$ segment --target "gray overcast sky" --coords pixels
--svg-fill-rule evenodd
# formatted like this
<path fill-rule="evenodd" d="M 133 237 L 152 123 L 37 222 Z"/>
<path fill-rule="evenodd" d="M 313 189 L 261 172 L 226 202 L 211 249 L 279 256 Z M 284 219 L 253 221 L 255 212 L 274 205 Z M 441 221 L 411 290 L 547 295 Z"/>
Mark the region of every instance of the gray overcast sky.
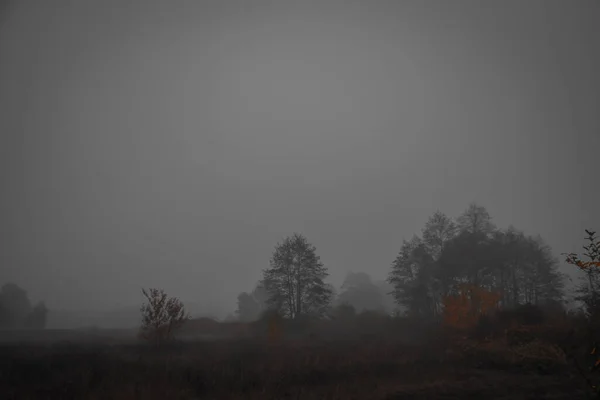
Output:
<path fill-rule="evenodd" d="M 234 310 L 237 292 L 252 289 L 278 240 L 294 232 L 302 232 L 315 244 L 336 286 L 348 270 L 363 270 L 383 280 L 403 240 L 419 232 L 428 216 L 438 209 L 456 217 L 472 200 L 486 206 L 500 227 L 513 224 L 531 234 L 540 233 L 557 253 L 580 250 L 584 228 L 599 228 L 597 155 L 600 135 L 600 1 L 541 1 L 269 1 L 38 0 L 21 2 L 6 13 L 0 31 L 0 166 L 2 172 L 0 282 L 14 281 L 28 290 L 33 300 L 45 299 L 50 308 L 105 308 L 140 302 L 140 287 L 157 286 L 185 300 L 207 304 L 221 311 Z"/>

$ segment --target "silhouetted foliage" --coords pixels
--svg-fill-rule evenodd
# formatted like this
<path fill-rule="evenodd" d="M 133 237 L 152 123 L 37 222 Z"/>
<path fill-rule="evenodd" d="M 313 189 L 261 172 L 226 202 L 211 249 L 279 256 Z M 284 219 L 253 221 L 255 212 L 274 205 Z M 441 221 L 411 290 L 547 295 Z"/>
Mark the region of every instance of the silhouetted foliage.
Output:
<path fill-rule="evenodd" d="M 459 217 L 456 224 L 438 210 L 426 222 L 422 238 L 416 235 L 409 241 L 403 242 L 399 253 L 392 265 L 388 280 L 394 287 L 394 296 L 398 304 L 407 308 L 410 314 L 431 317 L 441 316 L 444 308 L 443 299 L 459 293 L 461 285 L 469 284 L 501 295 L 499 305 L 505 308 L 515 307 L 524 304 L 547 304 L 551 302 L 560 302 L 564 294 L 565 275 L 558 272 L 558 263 L 551 250 L 540 237 L 527 236 L 511 227 L 505 230 L 496 229 L 487 210 L 483 207 L 473 203 Z"/>
<path fill-rule="evenodd" d="M 259 281 L 253 290 L 251 294 L 258 306 L 260 311 L 258 312 L 260 313 L 264 312 L 268 307 L 269 294 L 265 287 L 264 281 Z"/>
<path fill-rule="evenodd" d="M 243 292 L 238 295 L 237 302 L 238 306 L 236 312 L 240 321 L 252 321 L 257 319 L 260 313 L 260 307 L 258 303 L 253 296 L 245 292 Z"/>
<path fill-rule="evenodd" d="M 491 233 L 496 229 L 495 225 L 491 222 L 492 218 L 486 208 L 475 203 L 471 203 L 468 207 L 457 219 L 457 227 L 462 232 L 479 233 L 487 235 Z"/>
<path fill-rule="evenodd" d="M 439 258 L 446 244 L 456 236 L 457 231 L 457 227 L 454 221 L 443 213 L 438 210 L 426 221 L 425 226 L 422 231 L 423 242 L 429 254 L 435 259 Z"/>
<path fill-rule="evenodd" d="M 142 324 L 140 331 L 140 336 L 145 339 L 159 344 L 171 339 L 174 331 L 180 328 L 190 317 L 186 312 L 183 304 L 178 298 L 170 297 L 161 289 L 150 288 L 148 291 L 142 288 L 142 292 L 147 301 L 141 306 Z"/>
<path fill-rule="evenodd" d="M 268 307 L 269 294 L 266 289 L 263 282 L 259 282 L 251 293 L 243 292 L 238 295 L 237 302 L 237 307 L 236 314 L 239 320 L 247 322 L 257 320 L 260 316 Z"/>
<path fill-rule="evenodd" d="M 321 316 L 325 314 L 331 302 L 333 294 L 332 288 L 323 281 L 329 275 L 316 252 L 316 248 L 308 242 L 306 238 L 299 234 L 295 234 L 284 239 L 282 243 L 278 243 L 270 261 L 270 268 L 263 271 L 265 289 L 269 294 L 268 304 L 285 316 L 293 319 L 303 314 Z"/>
<path fill-rule="evenodd" d="M 435 289 L 437 282 L 435 279 L 435 261 L 427 251 L 425 246 L 420 238 L 415 235 L 410 241 L 404 241 L 399 254 L 393 264 L 392 270 L 390 274 L 389 281 L 394 287 L 394 296 L 398 304 L 404 306 L 411 315 L 418 315 L 426 317 L 435 315 L 438 308 L 435 302 Z"/>

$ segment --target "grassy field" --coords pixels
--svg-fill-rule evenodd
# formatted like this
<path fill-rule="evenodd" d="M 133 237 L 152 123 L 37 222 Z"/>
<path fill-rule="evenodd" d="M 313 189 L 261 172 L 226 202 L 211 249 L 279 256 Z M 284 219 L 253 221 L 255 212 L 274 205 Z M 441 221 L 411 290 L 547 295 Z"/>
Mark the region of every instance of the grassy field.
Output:
<path fill-rule="evenodd" d="M 546 328 L 543 333 L 532 333 L 528 339 L 512 340 L 506 336 L 488 340 L 467 339 L 431 329 L 419 333 L 409 341 L 397 332 L 348 335 L 334 337 L 298 337 L 274 342 L 256 338 L 190 343 L 177 343 L 159 348 L 107 341 L 96 335 L 96 340 L 28 343 L 5 343 L 0 346 L 0 390 L 3 399 L 277 399 L 588 399 L 588 384 L 569 356 L 574 355 L 579 365 L 589 366 L 587 346 L 576 346 L 579 339 L 571 338 L 560 343 L 564 332 Z"/>
<path fill-rule="evenodd" d="M 50 344 L 64 342 L 83 344 L 96 344 L 100 343 L 109 344 L 114 344 L 133 343 L 137 342 L 136 337 L 136 331 L 129 330 L 109 329 L 56 329 L 34 330 L 26 330 L 0 330 L 0 345 L 39 344 Z"/>

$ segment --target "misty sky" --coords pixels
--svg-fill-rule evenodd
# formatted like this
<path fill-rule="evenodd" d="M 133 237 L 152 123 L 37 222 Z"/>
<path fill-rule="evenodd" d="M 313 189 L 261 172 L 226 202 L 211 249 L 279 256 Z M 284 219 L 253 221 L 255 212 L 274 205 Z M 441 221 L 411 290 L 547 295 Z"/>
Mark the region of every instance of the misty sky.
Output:
<path fill-rule="evenodd" d="M 0 282 L 13 281 L 27 289 L 33 301 L 45 299 L 49 308 L 107 308 L 141 302 L 140 287 L 157 286 L 183 299 L 223 312 L 234 311 L 237 293 L 253 288 L 279 239 L 296 231 L 307 235 L 330 270 L 332 283 L 339 285 L 347 271 L 367 271 L 376 279 L 385 278 L 403 240 L 419 232 L 428 216 L 438 209 L 455 217 L 473 200 L 487 207 L 499 227 L 513 224 L 531 234 L 541 234 L 556 253 L 580 250 L 585 228 L 600 229 L 597 153 L 600 142 L 600 32 L 600 2 L 594 0 L 556 1 L 267 1 L 34 0 L 20 2 L 4 15 L 0 29 L 0 218 Z"/>

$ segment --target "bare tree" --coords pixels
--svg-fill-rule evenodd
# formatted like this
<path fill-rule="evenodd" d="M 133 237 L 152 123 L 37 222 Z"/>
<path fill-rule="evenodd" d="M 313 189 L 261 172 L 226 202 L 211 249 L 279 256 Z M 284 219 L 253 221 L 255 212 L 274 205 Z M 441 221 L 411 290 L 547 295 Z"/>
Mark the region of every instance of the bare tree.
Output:
<path fill-rule="evenodd" d="M 457 224 L 460 231 L 465 231 L 473 233 L 477 232 L 482 233 L 487 235 L 492 233 L 496 228 L 492 222 L 492 218 L 486 208 L 473 202 L 468 207 L 457 219 Z"/>
<path fill-rule="evenodd" d="M 323 281 L 328 275 L 327 270 L 316 253 L 316 249 L 303 235 L 294 234 L 277 245 L 270 262 L 271 268 L 263 271 L 265 288 L 270 296 L 268 302 L 270 306 L 279 311 L 285 316 L 294 319 L 301 315 L 324 316 L 331 302 L 333 296 L 332 287 Z"/>
<path fill-rule="evenodd" d="M 185 311 L 183 303 L 177 297 L 170 297 L 161 289 L 150 288 L 148 291 L 142 288 L 142 292 L 148 302 L 141 305 L 142 323 L 140 336 L 149 341 L 154 341 L 158 345 L 172 338 L 172 334 L 184 324 L 191 317 Z"/>
<path fill-rule="evenodd" d="M 404 240 L 398 255 L 392 264 L 392 269 L 387 280 L 394 288 L 393 295 L 397 304 L 407 308 L 410 313 L 423 316 L 435 316 L 438 311 L 436 305 L 434 296 L 436 287 L 435 261 L 428 252 L 425 244 L 421 238 L 415 235 L 410 241 Z"/>
<path fill-rule="evenodd" d="M 457 235 L 457 227 L 454 221 L 443 213 L 438 210 L 428 219 L 422 231 L 422 239 L 428 251 L 435 260 L 439 259 L 445 245 Z"/>

